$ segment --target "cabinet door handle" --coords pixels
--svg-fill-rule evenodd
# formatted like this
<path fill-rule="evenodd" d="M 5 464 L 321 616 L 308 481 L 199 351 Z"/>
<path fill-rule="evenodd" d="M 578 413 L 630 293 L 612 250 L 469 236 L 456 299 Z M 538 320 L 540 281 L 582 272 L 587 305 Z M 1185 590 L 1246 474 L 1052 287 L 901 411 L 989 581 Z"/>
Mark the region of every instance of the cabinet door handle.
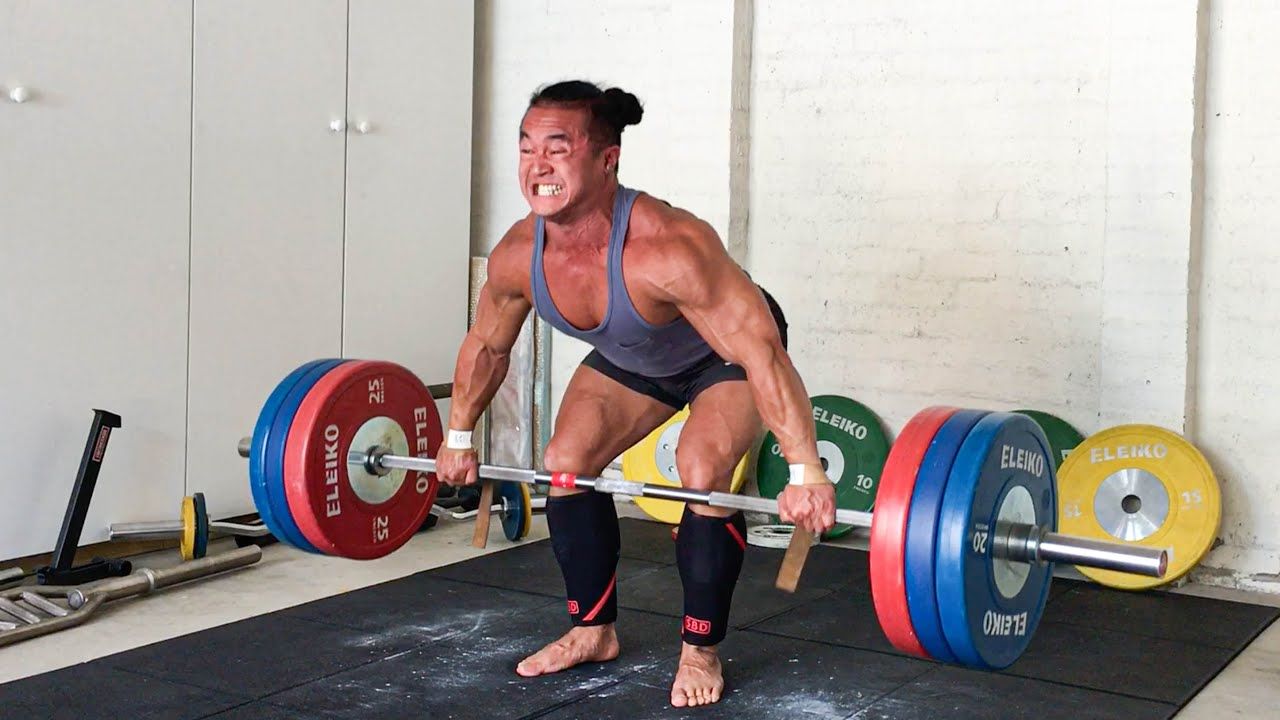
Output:
<path fill-rule="evenodd" d="M 346 127 L 346 123 L 344 119 L 339 118 L 337 119 L 333 119 L 329 124 L 330 131 L 334 133 L 341 133 L 345 131 Z"/>
<path fill-rule="evenodd" d="M 356 123 L 355 128 L 358 133 L 363 134 L 368 134 L 372 129 L 371 124 L 366 120 L 361 120 Z"/>
<path fill-rule="evenodd" d="M 27 87 L 19 86 L 11 89 L 8 94 L 10 100 L 15 103 L 22 103 L 26 102 L 30 99 L 31 94 Z"/>

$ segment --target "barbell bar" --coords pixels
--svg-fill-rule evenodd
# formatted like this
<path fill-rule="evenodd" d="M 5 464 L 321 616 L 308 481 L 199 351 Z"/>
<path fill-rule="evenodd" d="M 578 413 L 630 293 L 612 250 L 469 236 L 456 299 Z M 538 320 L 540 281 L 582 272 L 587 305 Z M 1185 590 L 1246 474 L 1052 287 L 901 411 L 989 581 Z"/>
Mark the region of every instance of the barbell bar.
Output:
<path fill-rule="evenodd" d="M 180 537 L 184 530 L 183 522 L 177 520 L 169 521 L 152 521 L 121 523 L 112 523 L 108 530 L 108 541 L 127 540 L 139 541 L 169 539 Z M 236 523 L 221 521 L 210 521 L 209 528 L 211 535 L 258 537 L 269 535 L 269 531 L 264 525 Z"/>
<path fill-rule="evenodd" d="M 1165 574 L 1168 562 L 1166 550 L 1083 538 L 1045 531 L 1039 526 L 1012 523 L 998 529 L 992 538 L 992 552 L 996 557 L 1027 563 L 1064 563 L 1160 578 Z M 506 481 L 538 486 L 593 490 L 597 492 L 633 497 L 646 497 L 778 515 L 778 500 L 713 491 L 704 491 L 645 483 L 616 478 L 593 477 L 492 465 L 479 465 L 478 476 L 488 480 Z M 347 464 L 361 466 L 370 473 L 384 475 L 394 469 L 434 474 L 437 462 L 433 458 L 395 455 L 376 445 L 365 451 L 349 450 Z M 836 509 L 836 522 L 871 528 L 873 513 L 846 509 Z M 250 440 L 246 438 L 237 443 L 239 455 L 248 457 Z"/>

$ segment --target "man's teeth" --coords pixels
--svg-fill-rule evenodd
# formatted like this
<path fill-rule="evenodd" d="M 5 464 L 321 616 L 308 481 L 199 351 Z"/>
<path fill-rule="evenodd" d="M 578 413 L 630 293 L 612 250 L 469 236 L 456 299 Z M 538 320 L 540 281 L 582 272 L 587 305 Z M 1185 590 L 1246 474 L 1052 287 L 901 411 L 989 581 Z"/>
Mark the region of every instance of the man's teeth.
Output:
<path fill-rule="evenodd" d="M 539 184 L 535 186 L 535 193 L 539 196 L 553 196 L 561 194 L 563 187 L 559 185 Z"/>

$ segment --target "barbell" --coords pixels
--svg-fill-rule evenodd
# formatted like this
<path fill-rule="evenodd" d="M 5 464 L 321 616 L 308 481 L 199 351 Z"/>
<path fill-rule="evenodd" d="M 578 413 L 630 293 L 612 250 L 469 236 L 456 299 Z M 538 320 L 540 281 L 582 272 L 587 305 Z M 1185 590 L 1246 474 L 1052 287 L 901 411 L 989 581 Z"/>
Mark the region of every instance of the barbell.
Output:
<path fill-rule="evenodd" d="M 894 444 L 884 467 L 874 512 L 837 509 L 835 522 L 870 528 L 871 587 L 878 620 L 894 647 L 917 655 L 987 669 L 1005 668 L 1022 654 L 1034 633 L 1046 602 L 1053 563 L 1061 562 L 1153 577 L 1165 575 L 1169 557 L 1164 549 L 1070 536 L 1056 532 L 1057 502 L 1052 456 L 1043 432 L 1033 420 L 1021 414 L 931 406 L 911 419 Z M 249 458 L 251 486 L 261 519 L 279 539 L 308 551 L 360 559 L 379 558 L 399 548 L 416 533 L 432 506 L 437 487 L 435 454 L 442 442 L 442 427 L 431 392 L 410 370 L 387 361 L 330 359 L 310 362 L 293 371 L 275 388 L 261 410 L 253 436 L 238 443 L 239 453 Z M 630 497 L 646 497 L 777 515 L 777 500 L 600 477 L 481 464 L 479 477 L 504 483 L 586 490 Z"/>

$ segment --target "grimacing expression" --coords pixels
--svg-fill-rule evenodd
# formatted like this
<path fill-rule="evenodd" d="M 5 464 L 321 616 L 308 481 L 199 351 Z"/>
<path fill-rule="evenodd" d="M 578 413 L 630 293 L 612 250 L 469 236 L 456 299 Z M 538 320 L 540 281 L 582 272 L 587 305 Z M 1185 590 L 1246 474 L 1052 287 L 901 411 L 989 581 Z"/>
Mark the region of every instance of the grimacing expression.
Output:
<path fill-rule="evenodd" d="M 523 195 L 535 214 L 553 218 L 589 198 L 611 175 L 619 153 L 618 145 L 602 148 L 592 143 L 588 130 L 590 114 L 586 108 L 534 106 L 528 110 L 521 124 L 519 145 L 520 153 L 519 176 Z"/>

